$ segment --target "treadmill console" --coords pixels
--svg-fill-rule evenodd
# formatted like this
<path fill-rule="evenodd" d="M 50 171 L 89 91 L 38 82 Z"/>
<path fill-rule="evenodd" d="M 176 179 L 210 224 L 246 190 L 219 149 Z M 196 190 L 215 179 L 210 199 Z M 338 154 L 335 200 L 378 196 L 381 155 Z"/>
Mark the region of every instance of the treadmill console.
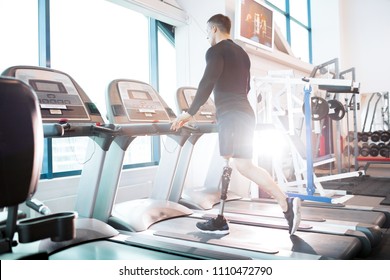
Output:
<path fill-rule="evenodd" d="M 216 111 L 215 106 L 213 101 L 209 98 L 204 105 L 202 105 L 198 111 L 193 117 L 194 121 L 200 123 L 204 122 L 211 123 L 216 122 Z M 191 105 L 194 99 L 197 89 L 190 87 L 182 87 L 177 90 L 177 99 L 179 110 L 183 111 L 187 111 Z"/>
<path fill-rule="evenodd" d="M 151 85 L 139 81 L 131 80 L 114 80 L 109 84 L 107 94 L 108 118 L 112 123 L 119 124 L 135 123 L 156 122 L 170 122 L 177 117 L 172 110 L 167 105 Z"/>
<path fill-rule="evenodd" d="M 68 75 L 59 71 L 47 68 L 24 66 L 16 66 L 7 69 L 2 75 L 11 76 L 23 81 L 31 86 L 37 95 L 39 103 L 43 122 L 49 123 L 58 122 L 65 119 L 69 122 L 98 123 L 104 123 L 99 111 L 93 102 L 92 102 L 77 83 Z"/>

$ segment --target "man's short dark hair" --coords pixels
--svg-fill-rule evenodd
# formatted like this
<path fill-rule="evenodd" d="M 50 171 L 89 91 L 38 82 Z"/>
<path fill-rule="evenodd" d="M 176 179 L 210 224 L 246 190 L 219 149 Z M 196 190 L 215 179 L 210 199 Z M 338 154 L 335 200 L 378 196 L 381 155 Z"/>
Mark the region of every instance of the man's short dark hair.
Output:
<path fill-rule="evenodd" d="M 219 28 L 221 32 L 228 33 L 230 34 L 231 26 L 231 22 L 230 18 L 224 15 L 220 14 L 217 14 L 213 16 L 206 22 L 212 24 L 213 24 Z"/>

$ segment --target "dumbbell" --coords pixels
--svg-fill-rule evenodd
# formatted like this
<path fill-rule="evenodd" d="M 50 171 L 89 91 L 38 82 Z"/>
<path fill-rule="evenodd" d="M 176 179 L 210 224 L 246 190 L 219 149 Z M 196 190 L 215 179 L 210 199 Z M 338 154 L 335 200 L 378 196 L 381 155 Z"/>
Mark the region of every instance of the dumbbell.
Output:
<path fill-rule="evenodd" d="M 380 136 L 380 140 L 384 142 L 388 142 L 390 139 L 390 131 L 382 131 L 381 135 Z"/>
<path fill-rule="evenodd" d="M 382 131 L 376 131 L 372 132 L 372 133 L 370 137 L 371 141 L 375 142 L 379 142 L 380 140 L 381 135 Z"/>
<path fill-rule="evenodd" d="M 368 157 L 370 153 L 369 154 L 370 149 L 369 145 L 367 143 L 363 143 L 360 147 L 359 149 L 360 153 L 361 156 L 364 157 Z"/>
<path fill-rule="evenodd" d="M 379 146 L 373 143 L 369 144 L 365 143 L 364 142 L 360 149 L 360 155 L 364 157 L 372 156 L 373 157 L 377 157 L 379 154 Z"/>
<path fill-rule="evenodd" d="M 384 142 L 388 142 L 390 139 L 390 133 L 389 131 L 385 131 L 379 130 L 378 131 L 374 131 L 371 135 L 371 137 L 370 137 L 373 142 L 377 142 L 381 141 Z"/>
<path fill-rule="evenodd" d="M 377 157 L 379 154 L 380 147 L 376 144 L 373 143 L 369 145 L 369 154 L 373 157 Z"/>
<path fill-rule="evenodd" d="M 379 155 L 383 157 L 388 158 L 390 157 L 390 146 L 383 143 L 383 145 L 380 145 L 379 151 Z"/>
<path fill-rule="evenodd" d="M 360 135 L 361 141 L 364 142 L 368 142 L 368 141 L 370 137 L 371 133 L 367 132 L 361 132 Z"/>

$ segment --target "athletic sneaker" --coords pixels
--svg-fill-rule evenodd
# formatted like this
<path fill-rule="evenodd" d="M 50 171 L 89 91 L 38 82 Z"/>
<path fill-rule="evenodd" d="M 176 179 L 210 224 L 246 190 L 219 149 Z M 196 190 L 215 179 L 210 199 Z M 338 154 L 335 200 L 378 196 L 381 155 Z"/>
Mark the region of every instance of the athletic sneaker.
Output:
<path fill-rule="evenodd" d="M 206 233 L 210 233 L 214 234 L 225 235 L 229 233 L 229 227 L 227 221 L 224 216 L 220 215 L 219 214 L 216 218 L 212 218 L 205 222 L 198 222 L 196 225 L 199 230 Z"/>
<path fill-rule="evenodd" d="M 301 208 L 301 202 L 300 198 L 296 197 L 290 197 L 286 198 L 288 206 L 288 210 L 284 213 L 284 215 L 288 223 L 289 231 L 290 235 L 293 235 L 298 228 L 300 223 L 301 217 L 300 206 Z"/>

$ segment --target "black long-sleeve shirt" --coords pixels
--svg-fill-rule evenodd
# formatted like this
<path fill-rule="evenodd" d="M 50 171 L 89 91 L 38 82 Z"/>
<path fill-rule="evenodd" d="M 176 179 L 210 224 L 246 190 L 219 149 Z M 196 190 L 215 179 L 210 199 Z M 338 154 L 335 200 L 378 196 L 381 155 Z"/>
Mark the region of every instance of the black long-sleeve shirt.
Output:
<path fill-rule="evenodd" d="M 209 48 L 206 54 L 206 67 L 202 78 L 200 82 L 194 99 L 188 111 L 189 115 L 195 115 L 198 110 L 207 100 L 212 92 L 214 92 L 214 100 L 218 115 L 233 109 L 243 111 L 251 110 L 247 96 L 250 88 L 250 60 L 246 52 L 238 45 L 231 40 L 224 40 Z"/>

